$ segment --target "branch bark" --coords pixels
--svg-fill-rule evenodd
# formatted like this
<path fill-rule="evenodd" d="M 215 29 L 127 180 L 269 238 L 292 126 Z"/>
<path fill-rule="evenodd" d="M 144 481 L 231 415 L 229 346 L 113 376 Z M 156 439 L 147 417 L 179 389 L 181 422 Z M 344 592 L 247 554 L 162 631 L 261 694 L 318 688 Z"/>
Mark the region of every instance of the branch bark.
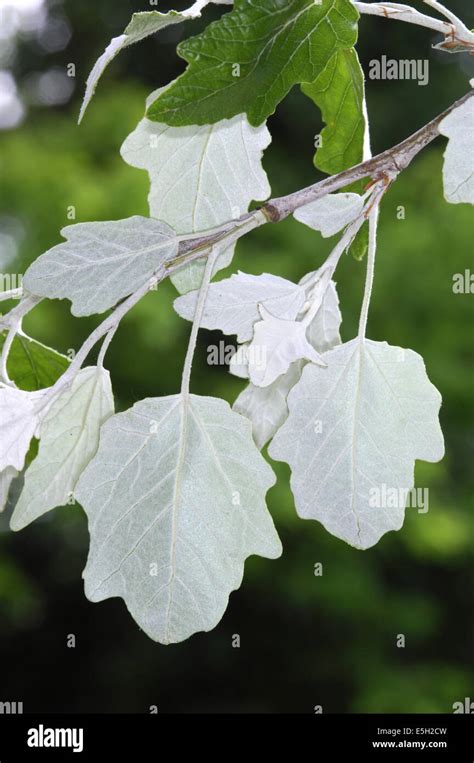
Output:
<path fill-rule="evenodd" d="M 397 20 L 431 29 L 444 35 L 444 40 L 433 47 L 450 52 L 474 51 L 474 35 L 458 17 L 436 0 L 424 0 L 425 3 L 436 10 L 448 20 L 440 20 L 419 12 L 410 6 L 392 2 L 369 3 L 361 2 L 353 2 L 359 13 Z"/>
<path fill-rule="evenodd" d="M 396 176 L 409 165 L 416 155 L 439 135 L 439 125 L 444 118 L 474 95 L 474 89 L 467 93 L 419 130 L 395 146 L 357 165 L 290 194 L 269 200 L 262 207 L 220 227 L 218 231 L 214 231 L 206 235 L 187 239 L 181 242 L 177 256 L 165 266 L 169 274 L 187 264 L 206 255 L 206 250 L 235 232 L 253 217 L 262 211 L 269 222 L 278 222 L 291 214 L 300 207 L 347 186 L 360 179 L 369 178 L 375 181 L 387 175 Z M 245 225 L 243 231 L 247 232 Z"/>
<path fill-rule="evenodd" d="M 353 2 L 360 14 L 378 16 L 384 18 L 397 20 L 425 27 L 438 32 L 446 36 L 452 32 L 453 26 L 447 22 L 442 21 L 421 13 L 410 6 L 391 2 L 370 3 L 360 2 Z"/>
<path fill-rule="evenodd" d="M 397 145 L 355 166 L 288 195 L 269 200 L 261 207 L 240 217 L 203 236 L 196 236 L 180 241 L 178 255 L 156 271 L 152 280 L 154 286 L 182 267 L 197 259 L 201 259 L 209 255 L 215 245 L 225 239 L 234 242 L 251 230 L 268 222 L 278 222 L 293 213 L 296 209 L 361 179 L 370 177 L 373 182 L 383 179 L 393 181 L 402 170 L 408 166 L 416 155 L 439 135 L 439 124 L 444 118 L 474 95 L 474 88 L 416 132 Z M 108 333 L 114 331 L 125 314 L 146 295 L 150 289 L 150 281 L 148 281 L 122 302 L 118 304 L 109 316 L 97 326 L 85 342 L 65 373 L 51 389 L 46 402 L 50 401 L 58 389 L 72 380 L 97 342 Z"/>

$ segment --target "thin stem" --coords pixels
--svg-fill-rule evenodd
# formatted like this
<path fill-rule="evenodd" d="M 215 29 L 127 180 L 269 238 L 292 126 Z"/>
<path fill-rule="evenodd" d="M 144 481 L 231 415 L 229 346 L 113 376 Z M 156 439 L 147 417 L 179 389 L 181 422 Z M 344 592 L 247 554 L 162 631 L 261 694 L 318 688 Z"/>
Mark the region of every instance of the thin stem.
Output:
<path fill-rule="evenodd" d="M 264 224 L 267 220 L 260 210 L 257 210 L 250 215 L 245 216 L 245 219 L 239 223 L 238 227 L 219 240 L 210 250 L 207 255 L 206 264 L 199 293 L 186 355 L 184 362 L 183 373 L 181 381 L 181 393 L 183 398 L 187 398 L 189 394 L 189 386 L 194 355 L 199 330 L 215 263 L 222 251 L 232 244 L 245 233 Z"/>
<path fill-rule="evenodd" d="M 474 50 L 474 35 L 458 17 L 437 0 L 422 0 L 445 17 L 448 21 L 436 19 L 421 13 L 410 6 L 391 2 L 371 3 L 355 2 L 354 4 L 361 14 L 373 15 L 406 22 L 431 29 L 444 35 L 444 40 L 433 47 L 437 49 L 452 52 L 470 51 Z"/>
<path fill-rule="evenodd" d="M 14 324 L 19 316 L 23 317 L 42 301 L 43 298 L 27 294 L 29 295 L 23 297 L 17 305 L 4 315 L 0 316 L 0 331 L 8 328 Z"/>
<path fill-rule="evenodd" d="M 12 299 L 16 299 L 21 298 L 22 294 L 22 287 L 20 287 L 1 292 L 0 295 L 0 301 L 4 301 Z"/>
<path fill-rule="evenodd" d="M 0 373 L 1 381 L 8 385 L 14 385 L 8 374 L 7 363 L 11 347 L 17 333 L 21 326 L 21 320 L 20 318 L 18 324 L 12 325 L 9 329 L 2 348 L 0 364 Z"/>
<path fill-rule="evenodd" d="M 201 322 L 213 269 L 215 263 L 219 252 L 219 247 L 216 247 L 208 256 L 199 293 L 186 355 L 182 375 L 181 392 L 183 399 L 189 397 L 190 380 L 193 360 L 197 342 L 197 338 Z"/>
<path fill-rule="evenodd" d="M 9 354 L 14 340 L 17 333 L 21 331 L 23 317 L 33 309 L 41 300 L 39 297 L 27 296 L 14 308 L 4 317 L 0 324 L 0 327 L 9 329 L 3 345 L 0 360 L 0 377 L 4 383 L 15 386 L 8 374 L 7 365 Z"/>
<path fill-rule="evenodd" d="M 178 256 L 154 273 L 155 283 L 161 281 L 173 272 L 195 260 L 206 256 L 206 249 L 210 250 L 218 242 L 225 241 L 228 246 L 254 228 L 271 221 L 276 222 L 286 217 L 300 207 L 348 185 L 356 180 L 369 177 L 376 181 L 384 178 L 395 179 L 399 172 L 406 167 L 419 152 L 439 135 L 438 125 L 449 114 L 474 96 L 474 90 L 470 90 L 461 98 L 419 130 L 396 146 L 351 168 L 289 195 L 270 200 L 261 208 L 251 213 L 246 213 L 237 220 L 225 224 L 203 236 L 189 238 L 180 242 Z M 148 292 L 150 285 L 149 280 L 117 307 L 89 336 L 66 371 L 45 396 L 48 400 L 65 384 L 69 383 L 78 372 L 90 351 L 99 340 L 118 325 L 123 316 Z M 0 328 L 11 327 L 12 317 L 19 310 L 20 304 L 0 320 Z M 23 301 L 30 301 L 31 307 L 39 303 L 42 298 L 29 296 Z"/>
<path fill-rule="evenodd" d="M 105 338 L 101 346 L 97 361 L 97 366 L 102 369 L 106 353 L 115 334 L 118 328 L 118 322 L 114 327 L 110 329 Z"/>
<path fill-rule="evenodd" d="M 107 334 L 114 332 L 122 319 L 150 290 L 150 278 L 145 283 L 126 299 L 118 305 L 108 317 L 101 323 L 96 328 L 85 341 L 76 355 L 68 368 L 64 373 L 50 389 L 43 399 L 43 404 L 40 403 L 37 412 L 50 402 L 63 387 L 71 383 L 81 368 L 88 355 L 98 341 Z M 164 268 L 162 266 L 154 273 L 155 279 L 154 284 L 159 283 L 164 277 Z"/>
<path fill-rule="evenodd" d="M 208 5 L 213 2 L 217 4 L 221 3 L 226 4 L 226 0 L 200 0 L 195 0 L 194 4 L 186 11 L 183 12 L 183 15 L 186 15 L 191 18 L 195 18 L 200 16 L 203 9 Z M 229 3 L 233 0 L 227 0 Z"/>
<path fill-rule="evenodd" d="M 341 237 L 321 267 L 304 283 L 305 287 L 312 286 L 312 291 L 309 297 L 310 305 L 302 320 L 303 325 L 309 326 L 319 309 L 330 281 L 342 255 L 351 245 L 360 229 L 369 216 L 370 212 L 379 202 L 386 190 L 390 181 L 383 179 L 364 194 L 363 199 L 369 197 L 367 203 L 359 216 L 346 227 Z"/>
<path fill-rule="evenodd" d="M 366 278 L 364 294 L 360 317 L 358 336 L 361 341 L 365 338 L 369 308 L 372 291 L 374 276 L 374 272 L 376 249 L 376 239 L 379 210 L 379 201 L 374 204 L 369 214 L 369 235 Z"/>
<path fill-rule="evenodd" d="M 442 15 L 450 21 L 456 28 L 460 25 L 465 28 L 466 28 L 457 16 L 437 0 L 423 0 L 423 2 L 439 12 Z"/>
<path fill-rule="evenodd" d="M 407 5 L 389 2 L 374 3 L 354 2 L 355 6 L 360 13 L 366 15 L 373 15 L 389 19 L 398 20 L 428 28 L 446 35 L 452 31 L 452 26 L 444 21 L 436 19 L 421 13 L 412 7 Z"/>
<path fill-rule="evenodd" d="M 277 222 L 292 214 L 296 209 L 344 187 L 356 181 L 369 177 L 378 179 L 389 173 L 396 175 L 408 166 L 416 155 L 439 136 L 439 123 L 453 111 L 474 96 L 473 88 L 443 112 L 399 144 L 357 165 L 293 193 L 266 202 L 262 208 L 270 221 Z"/>
<path fill-rule="evenodd" d="M 267 221 L 265 217 L 260 210 L 256 210 L 255 212 L 247 216 L 239 225 L 236 230 L 232 231 L 219 241 L 217 245 L 214 245 L 207 255 L 206 264 L 196 306 L 188 347 L 185 359 L 182 377 L 181 392 L 183 398 L 187 398 L 189 394 L 190 380 L 193 359 L 197 341 L 197 337 L 201 322 L 210 282 L 212 277 L 215 262 L 222 251 L 236 241 L 239 237 L 253 229 L 263 224 Z"/>
<path fill-rule="evenodd" d="M 353 241 L 359 230 L 365 221 L 365 216 L 362 214 L 346 228 L 342 236 L 331 252 L 327 259 L 314 275 L 314 281 L 313 290 L 310 297 L 310 305 L 301 322 L 307 327 L 312 321 L 319 309 L 330 281 L 342 254 L 346 251 Z"/>

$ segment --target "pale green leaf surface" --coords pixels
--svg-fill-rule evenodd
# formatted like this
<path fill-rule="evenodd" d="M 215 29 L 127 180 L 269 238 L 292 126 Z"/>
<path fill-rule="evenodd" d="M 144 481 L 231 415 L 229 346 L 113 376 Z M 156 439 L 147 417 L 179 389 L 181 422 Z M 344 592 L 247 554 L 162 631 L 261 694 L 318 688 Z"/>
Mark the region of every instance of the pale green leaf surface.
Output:
<path fill-rule="evenodd" d="M 248 379 L 248 349 L 249 343 L 239 344 L 229 363 L 229 371 L 231 374 L 240 378 Z"/>
<path fill-rule="evenodd" d="M 446 200 L 451 203 L 467 203 L 474 204 L 474 95 L 443 119 L 439 126 L 439 132 L 449 138 L 444 155 L 443 176 L 444 195 Z"/>
<path fill-rule="evenodd" d="M 320 356 L 308 340 L 306 336 L 306 327 L 301 321 L 286 320 L 273 316 L 263 305 L 259 305 L 259 311 L 262 319 L 254 325 L 254 336 L 248 348 L 248 368 L 250 381 L 257 386 L 265 387 L 271 384 L 280 376 L 285 373 L 293 362 L 303 358 L 318 364 L 324 364 Z"/>
<path fill-rule="evenodd" d="M 173 230 L 164 222 L 140 216 L 133 216 L 127 219 L 115 221 L 80 223 L 66 227 L 61 232 L 67 241 L 52 248 L 33 262 L 24 275 L 23 284 L 28 291 L 37 296 L 72 300 L 72 315 L 81 316 L 104 312 L 152 278 L 154 271 L 177 253 L 178 243 Z"/>
<path fill-rule="evenodd" d="M 339 193 L 335 194 L 329 194 L 297 209 L 293 214 L 294 218 L 311 228 L 320 232 L 323 237 L 331 237 L 340 231 L 362 214 L 364 206 L 363 197 L 353 193 Z"/>
<path fill-rule="evenodd" d="M 252 432 L 256 445 L 260 450 L 271 439 L 287 418 L 288 413 L 287 400 L 288 393 L 299 380 L 304 362 L 296 361 L 290 365 L 288 370 L 271 384 L 265 387 L 260 387 L 249 383 L 236 399 L 233 405 L 233 409 L 250 420 L 252 424 Z"/>
<path fill-rule="evenodd" d="M 178 234 L 193 234 L 213 228 L 238 217 L 247 211 L 251 200 L 263 201 L 271 194 L 267 176 L 261 164 L 263 151 L 271 143 L 271 137 L 265 125 L 255 128 L 250 125 L 244 115 L 239 115 L 230 120 L 224 120 L 213 125 L 173 127 L 143 119 L 125 141 L 121 149 L 122 156 L 128 164 L 148 171 L 150 179 L 149 207 L 151 216 L 167 222 Z M 182 294 L 200 286 L 204 267 L 203 261 L 195 261 L 172 275 L 171 280 Z M 214 272 L 227 266 L 231 261 L 235 245 L 231 245 L 217 259 Z M 150 96 L 147 103 L 153 103 L 157 93 Z"/>
<path fill-rule="evenodd" d="M 369 340 L 354 339 L 324 354 L 327 368 L 308 365 L 288 397 L 289 416 L 274 438 L 269 449 L 270 457 L 289 463 L 292 472 L 291 483 L 298 514 L 303 518 L 318 520 L 333 534 L 359 549 L 371 547 L 388 531 L 400 529 L 404 520 L 405 503 L 392 507 L 373 505 L 373 491 L 383 491 L 383 487 L 409 491 L 414 485 L 414 459 L 436 462 L 444 456 L 444 445 L 438 417 L 442 397 L 428 379 L 422 358 L 415 352 Z"/>
<path fill-rule="evenodd" d="M 45 391 L 33 392 L 25 391 L 9 386 L 2 386 L 0 390 L 0 473 L 8 467 L 12 467 L 18 471 L 22 470 L 31 441 L 35 434 L 39 425 L 39 418 L 35 409 L 39 400 Z"/>
<path fill-rule="evenodd" d="M 237 335 L 239 342 L 246 342 L 253 337 L 254 323 L 260 320 L 258 305 L 262 304 L 272 315 L 289 320 L 295 319 L 305 303 L 305 291 L 304 287 L 280 277 L 266 273 L 256 276 L 240 272 L 226 279 L 210 285 L 208 290 L 203 314 L 200 325 L 204 328 L 212 330 L 217 329 L 228 335 Z M 194 291 L 175 299 L 174 306 L 176 312 L 185 319 L 192 321 L 194 317 L 199 291 Z"/>
<path fill-rule="evenodd" d="M 334 281 L 330 281 L 324 296 L 321 307 L 317 312 L 307 329 L 306 335 L 309 341 L 316 350 L 320 353 L 324 353 L 341 343 L 340 328 L 342 317 L 339 305 L 339 299 Z"/>
<path fill-rule="evenodd" d="M 50 510 L 65 503 L 72 497 L 76 483 L 82 472 L 97 450 L 101 424 L 114 413 L 113 395 L 108 371 L 97 367 L 87 367 L 80 371 L 70 387 L 65 389 L 53 403 L 41 423 L 40 432 L 41 436 L 38 455 L 26 471 L 24 485 L 11 520 L 11 529 L 20 530 Z"/>
<path fill-rule="evenodd" d="M 225 401 L 207 397 L 175 395 L 141 401 L 128 411 L 110 418 L 102 429 L 99 450 L 79 480 L 75 494 L 88 515 L 91 540 L 90 553 L 84 574 L 87 597 L 94 602 L 120 595 L 139 625 L 151 638 L 162 643 L 180 642 L 198 631 L 208 631 L 218 623 L 226 608 L 230 592 L 240 586 L 245 559 L 253 553 L 273 559 L 281 554 L 281 545 L 265 503 L 265 493 L 274 483 L 274 475 L 252 441 L 249 422 L 231 410 Z"/>
<path fill-rule="evenodd" d="M 250 382 L 234 402 L 233 409 L 251 421 L 254 440 L 259 448 L 263 447 L 274 435 L 287 418 L 288 414 L 287 398 L 290 391 L 300 378 L 305 361 L 300 360 L 291 364 L 287 372 L 277 378 L 273 383 L 266 387 L 259 387 Z M 306 336 L 311 345 L 320 353 L 324 353 L 341 342 L 339 330 L 342 319 L 335 283 L 330 281 L 321 306 L 306 331 Z M 248 345 L 240 345 L 239 350 L 246 348 L 246 352 L 237 367 L 241 373 L 236 374 L 231 362 L 229 366 L 230 372 L 248 379 Z M 232 360 L 237 356 L 237 351 Z"/>

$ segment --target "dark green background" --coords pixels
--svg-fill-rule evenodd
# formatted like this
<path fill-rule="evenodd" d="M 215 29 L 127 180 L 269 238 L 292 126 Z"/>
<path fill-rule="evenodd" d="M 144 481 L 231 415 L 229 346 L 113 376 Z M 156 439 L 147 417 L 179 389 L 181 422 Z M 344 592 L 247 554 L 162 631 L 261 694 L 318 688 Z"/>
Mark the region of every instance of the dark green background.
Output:
<path fill-rule="evenodd" d="M 381 217 L 378 258 L 368 331 L 369 337 L 416 350 L 425 358 L 428 374 L 443 396 L 441 418 L 448 453 L 440 465 L 416 464 L 417 485 L 430 489 L 430 510 L 425 515 L 408 508 L 402 531 L 385 535 L 376 547 L 361 553 L 332 537 L 317 523 L 297 519 L 284 465 L 275 464 L 279 480 L 269 495 L 269 506 L 285 549 L 280 560 L 249 559 L 242 588 L 232 595 L 225 617 L 213 632 L 194 636 L 183 644 L 165 647 L 151 642 L 138 628 L 119 598 L 93 605 L 84 598 L 81 576 L 88 548 L 87 522 L 79 506 L 57 509 L 19 534 L 0 534 L 0 700 L 24 701 L 25 711 L 144 712 L 153 704 L 162 712 L 311 712 L 316 704 L 328 712 L 451 712 L 453 703 L 474 695 L 472 652 L 473 529 L 472 338 L 474 295 L 452 293 L 453 275 L 472 266 L 472 208 L 443 202 L 441 179 L 443 142 L 439 140 L 416 159 L 385 198 Z M 48 57 L 32 44 L 24 42 L 14 68 L 21 86 L 30 72 L 75 61 L 78 84 L 69 105 L 53 109 L 32 107 L 22 126 L 0 134 L 0 215 L 20 220 L 25 230 L 19 260 L 11 267 L 16 273 L 58 240 L 68 205 L 76 205 L 78 221 L 115 219 L 146 212 L 147 176 L 123 163 L 117 151 L 142 114 L 145 95 L 183 70 L 173 48 L 182 36 L 200 30 L 200 24 L 176 27 L 123 52 L 106 73 L 80 129 L 75 123 L 86 74 L 111 37 L 122 32 L 133 10 L 148 10 L 148 4 L 118 0 L 69 0 L 54 11 L 67 15 L 74 33 L 66 50 Z M 367 83 L 374 151 L 382 150 L 408 135 L 465 92 L 474 73 L 473 59 L 434 52 L 429 47 L 437 35 L 405 24 L 364 17 L 358 49 L 367 72 L 369 60 L 383 54 L 397 58 L 430 58 L 430 85 L 395 81 Z M 107 355 L 119 411 L 142 398 L 177 392 L 189 328 L 171 309 L 175 290 L 167 283 L 140 303 L 124 321 Z M 321 128 L 319 113 L 296 89 L 268 122 L 274 139 L 263 160 L 276 196 L 293 190 L 319 177 L 312 165 L 313 137 Z M 254 273 L 271 272 L 296 280 L 322 262 L 332 244 L 290 219 L 257 231 L 240 243 L 232 268 Z M 28 333 L 60 350 L 78 349 L 97 319 L 72 319 L 66 303 L 45 303 L 25 321 Z M 206 347 L 223 337 L 202 331 L 191 385 L 194 391 L 233 400 L 244 384 L 220 368 L 206 366 Z M 355 335 L 366 265 L 345 257 L 336 272 L 343 316 L 343 339 Z M 467 1 L 449 3 L 473 27 L 474 13 Z M 67 634 L 76 634 L 76 649 L 66 648 Z M 232 634 L 241 636 L 241 649 L 231 648 Z M 406 635 L 406 648 L 396 647 L 397 633 Z M 312 574 L 316 562 L 323 563 L 323 577 Z M 397 206 L 405 206 L 406 220 L 397 220 Z"/>

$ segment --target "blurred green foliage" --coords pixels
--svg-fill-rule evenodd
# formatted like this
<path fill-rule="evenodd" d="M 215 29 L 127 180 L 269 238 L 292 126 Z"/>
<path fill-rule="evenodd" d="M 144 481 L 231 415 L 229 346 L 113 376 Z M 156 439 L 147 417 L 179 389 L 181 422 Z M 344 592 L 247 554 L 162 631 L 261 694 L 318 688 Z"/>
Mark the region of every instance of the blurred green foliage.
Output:
<path fill-rule="evenodd" d="M 473 294 L 453 294 L 453 277 L 472 263 L 472 209 L 444 203 L 441 183 L 442 147 L 440 142 L 420 155 L 391 189 L 383 204 L 374 291 L 369 319 L 369 337 L 413 349 L 424 356 L 429 376 L 443 394 L 442 421 L 448 451 L 442 464 L 417 464 L 416 485 L 429 488 L 429 512 L 408 509 L 403 530 L 386 535 L 375 548 L 360 553 L 331 536 L 316 522 L 297 520 L 289 487 L 289 469 L 275 463 L 278 483 L 269 493 L 269 507 L 282 538 L 285 553 L 280 560 L 249 559 L 241 591 L 232 594 L 226 615 L 213 633 L 197 635 L 185 643 L 167 648 L 153 643 L 137 629 L 120 599 L 93 605 L 84 599 L 81 580 L 88 544 L 86 521 L 80 508 L 68 506 L 51 513 L 20 534 L 0 534 L 0 644 L 3 660 L 1 699 L 24 699 L 26 711 L 145 712 L 154 703 L 163 711 L 309 712 L 320 703 L 325 712 L 451 712 L 453 703 L 473 694 L 472 665 L 473 514 L 472 353 Z M 73 121 L 78 107 L 65 112 L 35 113 L 23 126 L 0 137 L 0 214 L 20 221 L 24 233 L 19 256 L 11 268 L 20 272 L 45 249 L 57 243 L 71 204 L 76 208 L 76 221 L 111 219 L 146 213 L 147 176 L 123 164 L 117 149 L 143 113 L 144 86 L 117 76 L 113 85 L 106 76 L 80 130 Z M 167 282 L 146 297 L 123 321 L 107 356 L 119 410 L 144 397 L 176 393 L 190 327 L 173 312 L 174 288 Z M 321 263 L 333 244 L 292 219 L 257 230 L 240 243 L 231 269 L 253 273 L 270 272 L 295 280 Z M 270 125 L 276 135 L 264 161 L 276 194 L 290 191 L 316 178 L 311 159 L 318 117 L 306 125 L 309 110 L 302 95 L 294 92 Z M 394 93 L 406 86 L 407 99 L 394 102 L 389 86 L 369 91 L 376 147 L 385 147 L 439 111 L 435 94 L 421 105 L 411 83 L 395 83 Z M 62 352 L 78 348 L 98 320 L 72 318 L 65 302 L 47 302 L 25 319 L 26 332 Z M 234 400 L 244 382 L 206 364 L 207 345 L 227 340 L 217 332 L 201 332 L 193 377 L 193 391 Z M 345 340 L 355 335 L 366 266 L 346 256 L 337 271 Z M 455 77 L 439 75 L 440 93 L 448 102 L 465 88 L 465 76 L 457 68 Z M 65 647 L 68 633 L 77 635 L 76 649 Z M 233 633 L 241 635 L 241 649 L 231 648 Z M 397 634 L 405 634 L 406 648 L 397 648 Z M 145 46 L 143 72 L 148 64 L 150 47 Z M 323 575 L 314 575 L 316 563 L 323 564 Z M 375 32 L 368 42 L 369 51 L 377 44 Z M 111 36 L 104 25 L 101 37 Z"/>

